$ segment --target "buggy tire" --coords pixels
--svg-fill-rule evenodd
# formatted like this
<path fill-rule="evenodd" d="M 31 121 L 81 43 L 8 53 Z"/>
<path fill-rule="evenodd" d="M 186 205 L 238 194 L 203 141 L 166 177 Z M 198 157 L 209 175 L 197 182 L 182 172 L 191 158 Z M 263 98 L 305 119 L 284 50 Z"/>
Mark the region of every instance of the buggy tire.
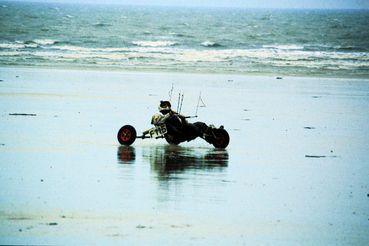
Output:
<path fill-rule="evenodd" d="M 119 131 L 118 130 L 117 138 L 120 144 L 128 146 L 132 144 L 135 140 L 137 136 L 137 135 L 136 131 L 134 127 L 130 125 L 123 125 L 125 126 L 121 127 Z"/>
<path fill-rule="evenodd" d="M 213 145 L 215 148 L 219 148 L 224 149 L 228 146 L 230 139 L 228 132 L 224 129 L 218 129 L 214 131 L 214 133 L 215 137 L 213 141 Z"/>

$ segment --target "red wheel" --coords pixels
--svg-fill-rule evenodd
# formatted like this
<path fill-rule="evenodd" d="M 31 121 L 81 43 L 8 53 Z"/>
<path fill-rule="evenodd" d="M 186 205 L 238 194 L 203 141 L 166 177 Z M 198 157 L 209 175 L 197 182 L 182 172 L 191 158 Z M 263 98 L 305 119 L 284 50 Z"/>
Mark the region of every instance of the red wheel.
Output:
<path fill-rule="evenodd" d="M 120 144 L 129 146 L 130 145 L 135 141 L 136 137 L 137 136 L 136 131 L 134 127 L 130 125 L 126 125 L 122 127 L 121 127 L 119 131 L 118 132 L 117 137 Z"/>

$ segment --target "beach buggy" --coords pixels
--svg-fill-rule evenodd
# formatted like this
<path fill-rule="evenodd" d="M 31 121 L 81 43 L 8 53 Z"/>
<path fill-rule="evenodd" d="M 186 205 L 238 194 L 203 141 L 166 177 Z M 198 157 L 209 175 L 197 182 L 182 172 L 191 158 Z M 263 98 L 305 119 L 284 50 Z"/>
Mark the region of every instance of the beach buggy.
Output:
<path fill-rule="evenodd" d="M 168 143 L 177 145 L 186 141 L 191 141 L 199 137 L 203 139 L 210 144 L 211 144 L 216 148 L 226 148 L 228 145 L 230 140 L 228 132 L 221 126 L 218 128 L 212 125 L 208 125 L 202 122 L 189 123 L 186 117 L 172 110 L 171 105 L 169 101 L 161 101 L 159 107 L 160 114 L 156 114 L 152 116 L 151 123 L 153 127 L 143 132 L 142 135 L 137 136 L 136 129 L 130 125 L 123 125 L 118 132 L 117 137 L 120 144 L 128 146 L 134 143 L 137 138 L 142 139 L 150 138 L 155 139 L 164 138 Z"/>

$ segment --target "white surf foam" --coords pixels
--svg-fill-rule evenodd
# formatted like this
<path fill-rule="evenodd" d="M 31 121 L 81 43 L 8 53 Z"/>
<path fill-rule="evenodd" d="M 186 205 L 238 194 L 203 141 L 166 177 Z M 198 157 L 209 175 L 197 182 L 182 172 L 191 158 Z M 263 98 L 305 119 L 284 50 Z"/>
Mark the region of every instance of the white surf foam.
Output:
<path fill-rule="evenodd" d="M 96 64 L 104 63 L 131 64 L 149 65 L 154 63 L 157 65 L 185 66 L 196 67 L 199 62 L 204 66 L 212 66 L 216 68 L 219 64 L 229 64 L 235 62 L 238 64 L 259 64 L 263 66 L 288 67 L 297 67 L 329 69 L 333 70 L 339 68 L 344 69 L 365 68 L 369 68 L 369 52 L 348 52 L 326 51 L 312 51 L 297 49 L 277 49 L 268 47 L 251 49 L 190 49 L 168 46 L 156 46 L 114 47 L 110 48 L 100 47 L 91 48 L 69 45 L 62 45 L 58 44 L 45 46 L 40 49 L 37 48 L 33 51 L 25 49 L 27 45 L 36 45 L 32 42 L 26 43 L 20 41 L 12 43 L 0 43 L 0 54 L 2 57 L 23 55 L 41 57 L 45 59 L 82 62 L 86 59 L 90 62 L 96 62 Z M 47 41 L 43 40 L 37 43 L 54 43 L 54 40 Z M 19 53 L 26 50 L 29 53 Z"/>
<path fill-rule="evenodd" d="M 25 45 L 21 43 L 0 43 L 0 48 L 5 49 L 20 49 L 25 48 Z"/>
<path fill-rule="evenodd" d="M 264 45 L 261 47 L 266 48 L 274 49 L 285 50 L 303 50 L 304 48 L 303 46 L 291 44 L 287 44 L 283 45 Z"/>
<path fill-rule="evenodd" d="M 132 45 L 133 44 L 137 46 L 146 47 L 161 47 L 172 46 L 177 44 L 177 42 L 171 41 L 132 41 Z"/>
<path fill-rule="evenodd" d="M 57 40 L 47 39 L 34 39 L 33 42 L 35 42 L 37 44 L 46 46 L 47 45 L 52 45 L 58 42 Z"/>
<path fill-rule="evenodd" d="M 52 46 L 52 48 L 58 50 L 62 50 L 76 52 L 89 52 L 94 50 L 92 49 L 78 46 L 68 45 L 59 45 L 57 46 Z"/>
<path fill-rule="evenodd" d="M 221 45 L 215 42 L 209 41 L 208 40 L 201 43 L 201 45 L 205 47 L 216 47 L 221 46 Z"/>

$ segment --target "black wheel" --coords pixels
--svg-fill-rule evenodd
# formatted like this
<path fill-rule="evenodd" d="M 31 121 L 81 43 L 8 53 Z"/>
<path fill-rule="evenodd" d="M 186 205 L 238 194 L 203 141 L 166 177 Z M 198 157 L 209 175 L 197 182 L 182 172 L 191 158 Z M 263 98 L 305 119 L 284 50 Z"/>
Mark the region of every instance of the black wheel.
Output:
<path fill-rule="evenodd" d="M 130 125 L 126 125 L 122 127 L 121 127 L 119 131 L 118 132 L 117 137 L 120 144 L 128 146 L 132 144 L 135 140 L 137 135 L 136 131 L 134 127 Z"/>
<path fill-rule="evenodd" d="M 227 147 L 229 143 L 230 139 L 229 135 L 227 131 L 223 129 L 218 129 L 214 131 L 214 133 L 215 137 L 213 141 L 213 146 L 216 148 L 221 148 L 223 149 Z"/>

